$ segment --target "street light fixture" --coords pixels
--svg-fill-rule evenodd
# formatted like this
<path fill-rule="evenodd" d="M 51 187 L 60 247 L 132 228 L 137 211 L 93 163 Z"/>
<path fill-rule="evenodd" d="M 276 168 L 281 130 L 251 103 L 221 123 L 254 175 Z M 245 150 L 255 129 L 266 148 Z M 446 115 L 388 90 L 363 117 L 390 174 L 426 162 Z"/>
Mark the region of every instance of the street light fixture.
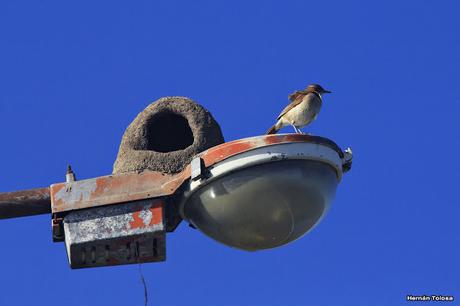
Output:
<path fill-rule="evenodd" d="M 166 259 L 166 233 L 174 231 L 183 218 L 208 236 L 228 246 L 244 250 L 253 251 L 277 247 L 295 240 L 313 228 L 327 212 L 343 174 L 351 168 L 352 155 L 350 150 L 342 151 L 333 141 L 322 137 L 297 134 L 263 135 L 224 143 L 220 130 L 208 112 L 185 98 L 165 98 L 139 115 L 124 135 L 113 175 L 76 181 L 72 169 L 68 170 L 65 182 L 38 189 L 0 194 L 0 219 L 51 212 L 53 238 L 55 242 L 65 242 L 69 263 L 72 268 L 80 268 L 160 261 Z M 143 135 L 154 135 L 160 119 L 168 123 L 179 138 L 168 139 L 168 148 L 176 148 L 170 154 L 159 137 L 155 139 L 155 152 Z M 189 144 L 183 148 L 173 140 L 180 139 L 182 126 L 187 129 Z M 162 171 L 151 169 L 150 165 L 157 167 Z M 151 158 L 152 164 L 143 164 Z M 138 158 L 133 164 L 132 156 Z"/>

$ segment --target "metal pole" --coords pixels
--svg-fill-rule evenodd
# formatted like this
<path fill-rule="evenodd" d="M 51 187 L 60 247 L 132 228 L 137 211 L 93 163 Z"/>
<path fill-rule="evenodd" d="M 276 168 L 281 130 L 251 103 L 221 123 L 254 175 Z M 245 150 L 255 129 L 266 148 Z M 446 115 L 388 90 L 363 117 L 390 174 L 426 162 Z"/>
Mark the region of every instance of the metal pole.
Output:
<path fill-rule="evenodd" d="M 45 187 L 46 188 L 38 188 L 34 189 L 11 192 L 0 193 L 0 219 L 12 218 L 51 213 L 51 202 L 49 188 Z"/>

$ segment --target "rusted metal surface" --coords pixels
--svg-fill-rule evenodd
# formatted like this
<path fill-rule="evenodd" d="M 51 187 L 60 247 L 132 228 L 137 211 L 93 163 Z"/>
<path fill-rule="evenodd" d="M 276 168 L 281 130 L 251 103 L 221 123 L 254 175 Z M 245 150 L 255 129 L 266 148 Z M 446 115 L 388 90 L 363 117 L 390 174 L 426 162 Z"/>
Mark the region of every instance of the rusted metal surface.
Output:
<path fill-rule="evenodd" d="M 116 175 L 112 175 L 74 182 L 53 184 L 50 188 L 51 194 L 52 212 L 57 213 L 93 207 L 173 195 L 184 182 L 191 177 L 191 166 L 189 165 L 180 173 L 171 175 L 153 171 L 134 172 Z M 278 134 L 276 135 L 267 135 L 237 140 L 216 146 L 197 155 L 202 158 L 205 168 L 241 153 L 262 147 L 279 144 L 297 142 L 315 143 L 327 146 L 333 149 L 342 157 L 344 152 L 332 141 L 322 137 L 297 134 Z"/>
<path fill-rule="evenodd" d="M 52 223 L 51 221 L 52 227 L 52 236 L 53 242 L 63 242 L 65 238 L 64 235 L 63 222 L 63 218 L 61 217 L 59 217 L 53 214 Z"/>
<path fill-rule="evenodd" d="M 52 184 L 50 188 L 51 192 L 52 212 L 55 213 L 79 209 L 133 201 L 170 195 L 183 183 L 182 174 L 172 175 L 163 174 L 159 172 L 147 171 L 139 173 L 135 172 L 125 174 L 104 176 L 96 178 L 67 183 Z"/>
<path fill-rule="evenodd" d="M 80 268 L 160 261 L 165 260 L 165 233 L 164 202 L 160 200 L 145 200 L 131 203 L 100 207 L 72 212 L 64 217 L 64 224 L 65 240 L 69 261 L 72 268 Z"/>
<path fill-rule="evenodd" d="M 237 140 L 225 143 L 207 150 L 200 154 L 199 155 L 204 161 L 206 167 L 210 166 L 232 156 L 254 149 L 265 146 L 287 143 L 298 142 L 304 142 L 315 143 L 327 146 L 336 151 L 343 158 L 343 152 L 334 142 L 326 138 L 315 136 L 299 134 L 276 134 L 274 135 L 267 135 Z"/>
<path fill-rule="evenodd" d="M 0 219 L 12 218 L 42 214 L 46 214 L 51 212 L 51 206 L 50 191 L 48 187 L 44 188 L 41 188 L 26 190 L 11 192 L 0 193 Z"/>

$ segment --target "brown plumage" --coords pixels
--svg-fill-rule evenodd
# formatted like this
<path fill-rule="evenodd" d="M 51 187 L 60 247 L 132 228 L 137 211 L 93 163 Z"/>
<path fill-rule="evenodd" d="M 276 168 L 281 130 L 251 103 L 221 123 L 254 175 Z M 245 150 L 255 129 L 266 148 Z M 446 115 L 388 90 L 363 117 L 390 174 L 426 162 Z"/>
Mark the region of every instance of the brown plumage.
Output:
<path fill-rule="evenodd" d="M 275 134 L 277 133 L 278 129 L 276 128 L 276 124 L 271 127 L 270 128 L 266 133 L 266 135 Z"/>
<path fill-rule="evenodd" d="M 297 133 L 302 133 L 299 128 L 309 124 L 315 119 L 321 109 L 322 101 L 321 94 L 330 93 L 330 91 L 323 89 L 319 84 L 311 84 L 304 90 L 297 91 L 290 95 L 289 96 L 290 104 L 286 106 L 277 118 L 277 122 L 267 132 L 267 134 L 273 134 L 275 133 L 284 126 L 289 125 L 293 126 Z"/>

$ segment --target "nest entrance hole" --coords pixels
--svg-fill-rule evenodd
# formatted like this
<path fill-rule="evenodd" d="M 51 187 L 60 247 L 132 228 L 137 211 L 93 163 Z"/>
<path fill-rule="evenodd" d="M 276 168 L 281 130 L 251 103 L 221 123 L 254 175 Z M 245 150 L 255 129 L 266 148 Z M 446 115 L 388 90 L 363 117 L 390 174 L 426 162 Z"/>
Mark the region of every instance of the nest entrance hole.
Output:
<path fill-rule="evenodd" d="M 186 118 L 178 114 L 170 112 L 163 112 L 165 113 L 160 113 L 155 116 L 148 122 L 147 129 L 147 140 L 146 149 L 158 152 L 169 152 L 182 150 L 193 144 L 194 140 L 193 133 Z"/>

